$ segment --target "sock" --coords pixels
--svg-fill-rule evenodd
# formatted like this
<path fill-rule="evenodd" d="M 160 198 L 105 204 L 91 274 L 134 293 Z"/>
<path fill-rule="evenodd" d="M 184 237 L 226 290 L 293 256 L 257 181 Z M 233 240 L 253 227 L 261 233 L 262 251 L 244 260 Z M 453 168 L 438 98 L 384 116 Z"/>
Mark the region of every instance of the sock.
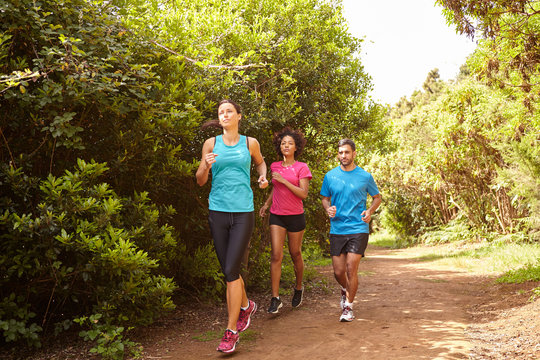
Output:
<path fill-rule="evenodd" d="M 346 300 L 344 306 L 347 307 L 351 308 L 352 310 L 353 304 L 348 302 L 348 300 Z"/>
<path fill-rule="evenodd" d="M 248 301 L 248 306 L 244 307 L 241 307 L 241 310 L 245 310 L 244 311 L 248 309 L 249 307 L 249 299 Z"/>
<path fill-rule="evenodd" d="M 234 330 L 230 329 L 226 329 L 232 332 L 233 334 L 237 334 L 238 332 Z"/>
<path fill-rule="evenodd" d="M 346 292 L 346 288 L 341 287 L 341 290 L 344 292 Z"/>

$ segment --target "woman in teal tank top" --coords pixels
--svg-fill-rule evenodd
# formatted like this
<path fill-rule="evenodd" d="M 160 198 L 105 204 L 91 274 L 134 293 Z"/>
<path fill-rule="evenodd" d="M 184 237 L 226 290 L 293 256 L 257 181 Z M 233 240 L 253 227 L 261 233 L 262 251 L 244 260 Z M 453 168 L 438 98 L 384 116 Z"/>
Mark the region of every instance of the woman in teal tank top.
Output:
<path fill-rule="evenodd" d="M 218 107 L 218 121 L 207 122 L 203 127 L 216 126 L 223 129 L 223 134 L 206 140 L 202 150 L 202 158 L 196 174 L 197 183 L 202 186 L 207 183 L 210 171 L 212 172 L 212 184 L 209 200 L 209 223 L 217 256 L 226 279 L 227 287 L 228 324 L 217 350 L 226 353 L 233 352 L 239 339 L 239 332 L 244 331 L 250 324 L 252 314 L 257 310 L 257 305 L 247 297 L 243 280 L 240 274 L 241 261 L 247 249 L 254 225 L 254 215 L 253 194 L 250 182 L 250 172 L 252 159 L 259 176 L 258 182 L 260 189 L 269 186 L 266 178 L 267 168 L 261 153 L 259 142 L 255 139 L 239 134 L 239 125 L 242 115 L 240 106 L 229 100 L 222 100 Z"/>

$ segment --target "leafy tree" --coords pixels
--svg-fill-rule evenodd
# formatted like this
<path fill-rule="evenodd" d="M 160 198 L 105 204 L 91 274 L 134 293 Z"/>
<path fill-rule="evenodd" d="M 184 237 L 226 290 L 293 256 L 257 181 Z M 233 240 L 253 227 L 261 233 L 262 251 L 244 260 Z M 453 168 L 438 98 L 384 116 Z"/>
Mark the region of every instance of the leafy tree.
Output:
<path fill-rule="evenodd" d="M 444 12 L 449 23 L 455 24 L 459 33 L 464 34 L 472 38 L 477 37 L 483 38 L 475 57 L 475 61 L 471 62 L 476 73 L 487 81 L 501 87 L 517 87 L 526 94 L 524 101 L 528 108 L 532 107 L 535 99 L 540 93 L 540 39 L 538 35 L 540 31 L 540 2 L 536 0 L 491 0 L 487 1 L 473 0 L 439 0 L 436 2 L 445 8 Z"/>
<path fill-rule="evenodd" d="M 429 93 L 414 93 L 410 100 L 411 110 L 405 113 L 398 108 L 391 111 L 394 133 L 397 150 L 383 159 L 375 160 L 376 176 L 382 179 L 383 192 L 389 195 L 385 199 L 384 224 L 405 237 L 412 237 L 445 225 L 456 219 L 465 219 L 469 227 L 482 234 L 517 234 L 531 240 L 537 239 L 538 226 L 536 213 L 539 178 L 535 175 L 538 165 L 534 131 L 537 121 L 538 111 L 531 113 L 519 100 L 514 91 L 489 88 L 463 75 L 459 83 L 440 83 L 440 91 L 434 95 Z"/>
<path fill-rule="evenodd" d="M 308 138 L 308 148 L 301 159 L 309 163 L 313 171 L 322 175 L 335 155 L 335 143 L 342 136 L 356 137 L 365 153 L 374 152 L 384 147 L 387 130 L 381 121 L 385 109 L 369 101 L 367 94 L 370 88 L 370 81 L 356 55 L 360 49 L 361 42 L 347 33 L 347 25 L 339 10 L 340 1 L 303 0 L 291 2 L 240 0 L 227 2 L 208 0 L 179 1 L 135 2 L 127 12 L 127 25 L 165 58 L 167 72 L 159 75 L 170 83 L 177 82 L 181 74 L 188 74 L 199 93 L 204 93 L 207 101 L 203 111 L 203 118 L 215 118 L 215 105 L 221 98 L 232 98 L 244 107 L 243 132 L 259 140 L 268 163 L 276 159 L 271 142 L 272 134 L 286 125 L 302 129 Z M 184 225 L 190 232 L 188 247 L 205 245 L 208 241 L 208 229 L 200 220 L 206 218 L 206 200 L 208 188 L 195 189 L 191 178 L 182 180 L 186 193 L 177 194 L 183 190 L 172 189 L 179 202 L 193 203 L 193 192 L 198 191 L 196 208 L 190 208 L 183 218 Z M 317 188 L 318 184 L 315 179 L 312 183 L 312 194 L 306 202 L 310 226 L 319 237 L 319 229 L 327 226 L 327 219 L 322 215 Z M 198 161 L 204 138 L 215 135 L 215 131 L 196 135 L 192 146 L 179 156 Z M 259 251 L 264 251 L 264 245 L 256 242 L 265 241 L 263 236 L 254 240 L 252 258 L 256 258 Z M 265 192 L 255 192 L 255 203 L 260 204 L 266 196 Z M 255 234 L 264 234 L 264 225 L 258 222 Z"/>

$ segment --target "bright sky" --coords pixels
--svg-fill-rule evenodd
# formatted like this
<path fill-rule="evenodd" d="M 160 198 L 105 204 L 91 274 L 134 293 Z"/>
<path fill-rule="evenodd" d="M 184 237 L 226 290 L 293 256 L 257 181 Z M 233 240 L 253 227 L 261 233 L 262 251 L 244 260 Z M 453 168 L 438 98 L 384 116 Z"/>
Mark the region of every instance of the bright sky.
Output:
<path fill-rule="evenodd" d="M 475 43 L 463 35 L 458 35 L 453 27 L 448 26 L 442 12 L 442 8 L 434 5 L 435 0 L 343 0 L 344 16 L 349 21 L 349 32 L 356 37 L 365 39 L 362 44 L 361 59 L 366 71 L 372 78 L 375 90 L 370 94 L 375 101 L 393 105 L 403 96 L 409 97 L 415 89 L 420 89 L 430 70 L 438 68 L 442 80 L 454 79 L 466 58 L 476 47 Z"/>

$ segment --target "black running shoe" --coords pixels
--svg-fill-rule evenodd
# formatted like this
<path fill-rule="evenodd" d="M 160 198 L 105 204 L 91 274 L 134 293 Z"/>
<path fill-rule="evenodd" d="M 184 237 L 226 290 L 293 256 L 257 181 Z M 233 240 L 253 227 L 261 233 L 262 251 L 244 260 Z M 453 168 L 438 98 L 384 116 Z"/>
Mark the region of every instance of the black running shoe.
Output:
<path fill-rule="evenodd" d="M 271 303 L 268 309 L 268 313 L 278 313 L 279 310 L 282 306 L 282 302 L 279 298 L 275 297 L 272 297 L 271 302 Z"/>
<path fill-rule="evenodd" d="M 294 294 L 292 300 L 292 307 L 295 308 L 301 305 L 303 297 L 303 293 L 304 289 L 303 286 L 301 290 L 294 289 Z"/>

